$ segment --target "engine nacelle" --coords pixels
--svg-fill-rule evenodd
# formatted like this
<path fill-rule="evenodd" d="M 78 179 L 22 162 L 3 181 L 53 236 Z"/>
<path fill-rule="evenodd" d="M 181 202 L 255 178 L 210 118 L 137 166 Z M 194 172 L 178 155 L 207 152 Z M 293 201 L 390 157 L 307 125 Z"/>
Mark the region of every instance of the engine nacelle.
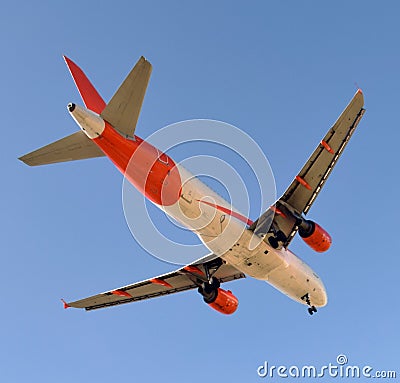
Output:
<path fill-rule="evenodd" d="M 323 252 L 327 251 L 330 247 L 332 242 L 332 239 L 328 232 L 326 232 L 323 228 L 313 221 L 309 220 L 303 220 L 299 226 L 299 233 L 304 242 L 314 250 L 318 252 Z"/>
<path fill-rule="evenodd" d="M 233 295 L 229 289 L 228 291 L 220 288 L 214 290 L 208 296 L 204 296 L 204 301 L 211 307 L 215 310 L 223 314 L 228 314 L 226 315 L 233 314 L 236 310 L 239 303 L 237 297 Z"/>

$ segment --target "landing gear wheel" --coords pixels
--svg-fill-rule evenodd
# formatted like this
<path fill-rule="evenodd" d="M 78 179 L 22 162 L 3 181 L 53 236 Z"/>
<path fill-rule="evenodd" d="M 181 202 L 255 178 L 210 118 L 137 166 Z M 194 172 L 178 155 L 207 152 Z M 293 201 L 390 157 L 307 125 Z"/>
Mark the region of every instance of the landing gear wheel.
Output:
<path fill-rule="evenodd" d="M 211 277 L 211 278 L 207 285 L 206 283 L 207 288 L 210 288 L 212 290 L 218 289 L 220 287 L 220 283 L 218 279 L 214 277 Z"/>
<path fill-rule="evenodd" d="M 220 283 L 218 279 L 213 277 L 212 277 L 209 282 L 205 282 L 199 287 L 198 291 L 203 295 L 205 294 L 206 295 L 210 294 L 215 291 L 220 287 Z"/>
<path fill-rule="evenodd" d="M 277 249 L 279 246 L 278 240 L 275 237 L 271 236 L 269 238 L 268 236 L 268 241 L 271 246 L 275 249 Z"/>
<path fill-rule="evenodd" d="M 315 306 L 312 306 L 308 308 L 308 312 L 311 316 L 312 315 L 317 312 L 317 310 Z"/>
<path fill-rule="evenodd" d="M 281 242 L 285 243 L 287 240 L 287 238 L 284 233 L 280 230 L 279 229 L 276 233 L 276 239 Z"/>

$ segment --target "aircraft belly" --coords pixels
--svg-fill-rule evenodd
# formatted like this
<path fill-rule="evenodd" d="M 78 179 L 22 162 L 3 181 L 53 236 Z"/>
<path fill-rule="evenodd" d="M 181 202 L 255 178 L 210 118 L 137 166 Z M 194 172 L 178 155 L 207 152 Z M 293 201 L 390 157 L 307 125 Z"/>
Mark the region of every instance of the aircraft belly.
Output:
<path fill-rule="evenodd" d="M 279 249 L 274 249 L 261 238 L 248 229 L 246 225 L 241 220 L 231 216 L 213 206 L 200 202 L 206 200 L 212 200 L 215 205 L 230 205 L 184 168 L 179 168 L 182 181 L 181 195 L 178 202 L 171 206 L 162 208 L 184 225 L 190 228 L 198 236 L 208 249 L 238 270 L 251 277 L 265 281 L 294 300 L 306 304 L 302 298 L 305 294 L 309 294 L 312 304 L 316 306 L 325 306 L 327 299 L 324 287 L 318 276 L 314 273 L 310 267 L 294 254 L 285 248 Z"/>

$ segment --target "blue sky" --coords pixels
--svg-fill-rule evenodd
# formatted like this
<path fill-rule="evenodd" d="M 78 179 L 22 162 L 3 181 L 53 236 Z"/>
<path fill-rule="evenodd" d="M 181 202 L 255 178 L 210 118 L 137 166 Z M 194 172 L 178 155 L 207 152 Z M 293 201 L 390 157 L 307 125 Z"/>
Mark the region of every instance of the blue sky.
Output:
<path fill-rule="evenodd" d="M 380 5 L 374 1 L 300 2 L 186 2 L 29 2 L 25 1 L 2 4 L 0 30 L 2 37 L 1 83 L 2 127 L 1 270 L 2 308 L 0 337 L 1 380 L 5 382 L 163 381 L 186 382 L 218 381 L 247 382 L 259 381 L 255 369 L 266 360 L 273 364 L 327 364 L 343 352 L 353 364 L 368 364 L 377 369 L 396 369 L 400 373 L 398 361 L 399 327 L 398 271 L 400 267 L 398 238 L 398 155 L 400 138 L 397 115 L 400 85 L 399 4 L 393 0 Z M 143 137 L 168 124 L 190 118 L 213 118 L 236 125 L 254 138 L 265 152 L 274 171 L 278 194 L 282 193 L 359 86 L 364 90 L 367 113 L 309 215 L 329 231 L 335 242 L 327 254 L 316 255 L 297 238 L 290 247 L 319 273 L 327 287 L 330 303 L 311 318 L 303 308 L 263 282 L 247 279 L 229 285 L 241 302 L 237 314 L 227 318 L 209 309 L 195 292 L 94 312 L 62 309 L 60 298 L 75 299 L 162 273 L 175 268 L 146 254 L 134 241 L 125 222 L 121 202 L 122 177 L 106 158 L 32 169 L 17 161 L 18 156 L 78 130 L 65 108 L 69 101 L 81 101 L 62 59 L 64 53 L 83 67 L 107 101 L 141 54 L 153 63 L 153 73 L 136 133 Z"/>

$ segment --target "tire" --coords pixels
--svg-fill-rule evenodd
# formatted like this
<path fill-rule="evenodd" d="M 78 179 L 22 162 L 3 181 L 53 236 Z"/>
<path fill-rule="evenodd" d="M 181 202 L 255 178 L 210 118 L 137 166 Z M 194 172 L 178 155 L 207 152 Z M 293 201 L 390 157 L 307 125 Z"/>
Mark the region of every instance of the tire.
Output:
<path fill-rule="evenodd" d="M 269 238 L 268 236 L 268 241 L 271 246 L 275 249 L 277 249 L 279 246 L 278 240 L 275 237 L 271 236 Z"/>
<path fill-rule="evenodd" d="M 280 230 L 276 233 L 276 238 L 278 241 L 285 242 L 287 241 L 287 238 L 284 233 Z"/>

